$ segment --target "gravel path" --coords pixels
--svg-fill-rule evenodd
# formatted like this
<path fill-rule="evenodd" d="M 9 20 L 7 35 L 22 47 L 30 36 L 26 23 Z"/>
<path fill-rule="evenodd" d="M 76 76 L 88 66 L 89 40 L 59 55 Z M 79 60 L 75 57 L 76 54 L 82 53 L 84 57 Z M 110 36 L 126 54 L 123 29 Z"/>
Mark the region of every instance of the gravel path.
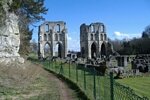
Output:
<path fill-rule="evenodd" d="M 65 83 L 61 80 L 57 78 L 57 77 L 50 73 L 49 76 L 52 80 L 55 80 L 53 81 L 57 83 L 55 84 L 57 84 L 60 96 L 60 100 L 77 100 L 77 97 L 73 90 L 70 89 L 66 84 L 67 83 Z"/>

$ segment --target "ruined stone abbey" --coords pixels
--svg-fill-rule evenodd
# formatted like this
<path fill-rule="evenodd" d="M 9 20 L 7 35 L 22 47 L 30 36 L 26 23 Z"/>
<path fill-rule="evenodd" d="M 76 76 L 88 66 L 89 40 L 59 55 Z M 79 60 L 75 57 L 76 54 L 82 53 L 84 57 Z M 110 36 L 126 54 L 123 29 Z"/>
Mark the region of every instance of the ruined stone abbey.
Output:
<path fill-rule="evenodd" d="M 46 54 L 46 51 L 44 49 L 47 44 L 49 47 L 49 51 L 50 51 L 48 56 L 55 57 L 65 58 L 67 55 L 67 32 L 66 23 L 62 21 L 58 21 L 56 22 L 45 22 L 41 25 L 39 27 L 38 39 L 39 49 L 38 53 L 40 58 L 41 57 L 43 58 L 48 57 L 44 54 Z M 84 58 L 100 58 L 105 56 L 106 54 L 107 38 L 105 25 L 103 23 L 97 22 L 95 23 L 91 23 L 90 25 L 82 24 L 80 27 L 80 38 L 81 56 Z M 58 44 L 58 48 L 57 46 Z"/>
<path fill-rule="evenodd" d="M 44 58 L 46 57 L 44 49 L 45 45 L 48 44 L 50 51 L 49 56 L 53 56 L 51 57 L 56 56 L 62 58 L 67 56 L 67 31 L 66 26 L 65 28 L 66 23 L 62 21 L 57 21 L 59 22 L 46 22 L 39 26 L 38 40 L 39 42 L 38 41 L 39 46 L 39 50 L 38 53 L 39 57 L 43 57 Z M 58 45 L 58 52 L 56 53 L 55 51 L 57 48 L 56 48 Z"/>
<path fill-rule="evenodd" d="M 106 30 L 104 24 L 102 23 L 96 22 L 98 23 L 91 23 L 90 25 L 82 24 L 80 27 L 80 39 L 81 53 L 82 57 L 87 58 L 101 58 L 101 57 L 106 55 L 106 49 L 107 39 Z"/>

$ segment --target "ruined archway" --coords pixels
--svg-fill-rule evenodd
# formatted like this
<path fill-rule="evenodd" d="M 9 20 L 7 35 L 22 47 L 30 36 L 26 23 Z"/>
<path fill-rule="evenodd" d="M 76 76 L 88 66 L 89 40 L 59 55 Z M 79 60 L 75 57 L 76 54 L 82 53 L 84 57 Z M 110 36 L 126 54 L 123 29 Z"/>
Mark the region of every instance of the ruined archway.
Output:
<path fill-rule="evenodd" d="M 97 49 L 96 48 L 96 44 L 94 43 L 92 43 L 91 48 L 91 58 L 96 58 Z"/>
<path fill-rule="evenodd" d="M 106 47 L 104 43 L 102 43 L 101 48 L 101 57 L 106 56 Z"/>
<path fill-rule="evenodd" d="M 62 58 L 63 55 L 62 54 L 63 49 L 62 48 L 62 44 L 59 42 L 58 42 L 55 47 L 54 52 L 56 57 Z"/>
<path fill-rule="evenodd" d="M 100 22 L 97 22 L 93 23 L 89 24 L 91 25 L 86 25 L 85 23 L 80 26 L 80 42 L 82 57 L 85 58 L 96 58 L 94 57 L 99 58 L 104 57 L 108 54 L 107 51 L 107 45 L 108 41 L 106 32 L 104 24 Z M 84 54 L 83 51 L 83 47 L 84 49 Z"/>
<path fill-rule="evenodd" d="M 48 55 L 52 57 L 55 56 L 62 58 L 65 58 L 67 55 L 67 34 L 66 23 L 62 21 L 58 21 L 54 22 L 45 22 L 39 26 L 38 41 L 38 54 L 39 58 L 45 58 L 45 56 L 49 56 Z M 50 43 L 49 47 L 47 44 L 46 44 L 44 43 Z"/>
<path fill-rule="evenodd" d="M 107 44 L 107 48 L 106 53 L 107 51 L 107 56 L 108 56 L 113 53 L 112 49 L 113 51 L 111 43 L 108 42 Z"/>
<path fill-rule="evenodd" d="M 49 43 L 47 43 L 49 42 L 45 43 L 44 48 L 44 58 L 51 57 L 51 47 Z"/>

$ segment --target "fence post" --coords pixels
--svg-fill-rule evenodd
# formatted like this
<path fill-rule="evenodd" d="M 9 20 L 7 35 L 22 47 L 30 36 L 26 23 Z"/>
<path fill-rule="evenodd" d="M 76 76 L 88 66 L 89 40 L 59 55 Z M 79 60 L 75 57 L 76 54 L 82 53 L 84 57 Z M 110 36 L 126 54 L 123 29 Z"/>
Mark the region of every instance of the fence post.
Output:
<path fill-rule="evenodd" d="M 77 69 L 78 64 L 76 64 L 76 82 L 78 82 L 78 67 Z"/>
<path fill-rule="evenodd" d="M 143 100 L 150 100 L 146 97 L 143 97 Z"/>
<path fill-rule="evenodd" d="M 45 66 L 45 63 L 43 59 L 42 60 L 42 65 Z"/>
<path fill-rule="evenodd" d="M 63 75 L 64 71 L 63 73 L 63 69 L 62 60 L 60 66 L 60 72 L 58 73 Z"/>
<path fill-rule="evenodd" d="M 86 65 L 85 63 L 84 70 L 84 88 L 86 91 L 86 77 L 85 73 Z"/>
<path fill-rule="evenodd" d="M 97 76 L 98 82 L 98 91 L 99 99 L 97 100 L 100 100 L 101 96 L 101 90 L 100 87 L 101 89 L 100 84 L 101 79 L 100 81 L 100 75 L 99 77 L 100 73 L 99 71 L 97 75 L 99 76 Z"/>
<path fill-rule="evenodd" d="M 69 79 L 70 77 L 70 59 L 69 61 Z"/>
<path fill-rule="evenodd" d="M 56 60 L 55 58 L 54 68 L 55 66 L 55 70 L 56 74 L 57 72 L 56 69 L 57 71 L 56 66 Z"/>
<path fill-rule="evenodd" d="M 93 87 L 93 91 L 94 99 L 96 100 L 96 81 L 95 77 L 96 71 L 94 67 L 93 70 L 93 82 L 94 86 Z"/>
<path fill-rule="evenodd" d="M 49 62 L 46 60 L 46 66 L 48 69 L 49 65 L 48 66 Z"/>
<path fill-rule="evenodd" d="M 111 100 L 114 100 L 114 81 L 113 76 L 113 72 L 110 72 L 110 90 Z"/>
<path fill-rule="evenodd" d="M 50 68 L 50 57 L 49 59 L 49 70 Z"/>
<path fill-rule="evenodd" d="M 41 63 L 43 67 L 44 65 L 43 64 L 43 60 L 41 60 Z"/>
<path fill-rule="evenodd" d="M 51 62 L 51 70 L 53 70 L 53 59 Z"/>

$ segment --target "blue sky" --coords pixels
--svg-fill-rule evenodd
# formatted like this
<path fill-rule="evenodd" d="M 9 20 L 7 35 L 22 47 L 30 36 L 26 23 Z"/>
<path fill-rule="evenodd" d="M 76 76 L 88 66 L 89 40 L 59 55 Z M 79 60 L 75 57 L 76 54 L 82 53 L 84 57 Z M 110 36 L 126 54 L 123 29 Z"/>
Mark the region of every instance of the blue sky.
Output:
<path fill-rule="evenodd" d="M 71 50 L 75 50 L 79 51 L 80 49 L 80 37 L 79 39 L 80 31 L 80 25 L 83 23 L 89 24 L 93 22 L 101 22 L 105 24 L 106 28 L 107 36 L 111 39 L 121 39 L 128 38 L 130 39 L 134 37 L 141 37 L 141 34 L 145 27 L 150 24 L 150 0 L 45 0 L 45 5 L 49 10 L 45 16 L 44 14 L 44 18 L 48 21 L 65 21 L 68 29 L 68 49 Z M 38 28 L 34 28 L 33 39 L 37 40 L 38 34 Z M 40 22 L 35 25 L 39 25 L 44 22 Z"/>

